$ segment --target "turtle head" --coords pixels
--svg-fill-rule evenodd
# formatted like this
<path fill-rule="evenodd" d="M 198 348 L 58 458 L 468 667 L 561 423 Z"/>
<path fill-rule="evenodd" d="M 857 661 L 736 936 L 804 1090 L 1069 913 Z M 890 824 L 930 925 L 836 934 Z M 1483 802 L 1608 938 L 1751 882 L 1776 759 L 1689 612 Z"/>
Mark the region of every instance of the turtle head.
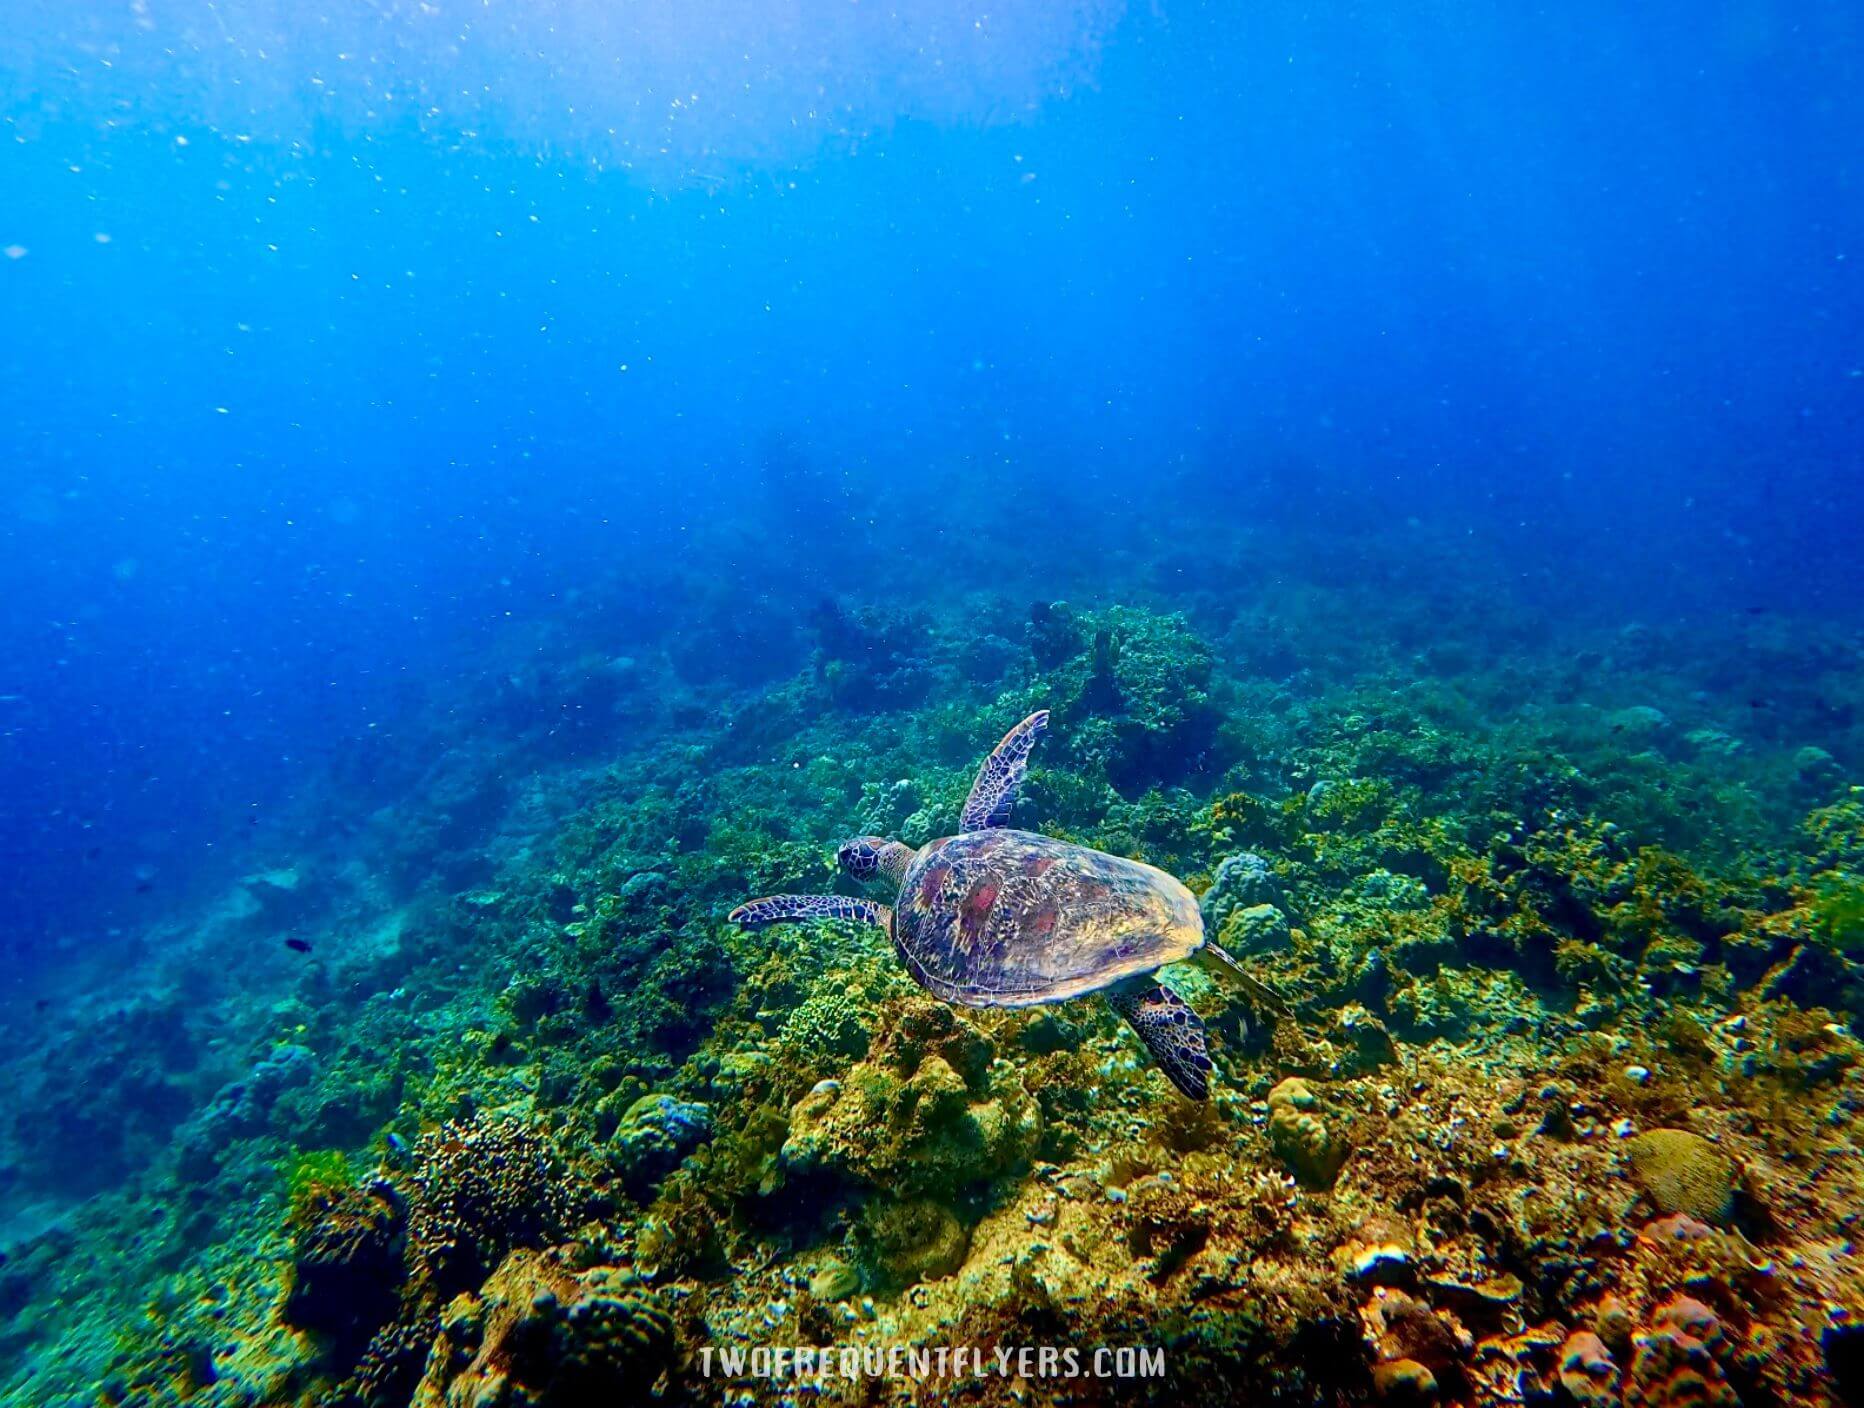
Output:
<path fill-rule="evenodd" d="M 838 849 L 837 860 L 842 870 L 853 878 L 866 881 L 883 872 L 896 882 L 903 877 L 915 851 L 901 842 L 871 835 L 857 837 L 843 843 Z"/>

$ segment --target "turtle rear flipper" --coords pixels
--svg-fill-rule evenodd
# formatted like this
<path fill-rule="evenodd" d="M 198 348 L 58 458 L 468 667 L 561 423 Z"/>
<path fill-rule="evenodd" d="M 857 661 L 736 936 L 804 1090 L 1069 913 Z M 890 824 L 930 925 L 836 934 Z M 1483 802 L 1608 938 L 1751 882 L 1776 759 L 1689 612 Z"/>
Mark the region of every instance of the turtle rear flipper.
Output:
<path fill-rule="evenodd" d="M 1006 825 L 1014 807 L 1018 788 L 1026 773 L 1029 754 L 1038 738 L 1046 731 L 1050 715 L 1046 708 L 1031 715 L 1006 734 L 981 766 L 961 816 L 960 832 L 971 832 Z"/>
<path fill-rule="evenodd" d="M 842 919 L 872 924 L 891 931 L 893 914 L 889 907 L 864 899 L 830 895 L 776 895 L 752 900 L 735 908 L 727 919 L 749 931 L 784 922 L 802 922 L 825 919 Z"/>
<path fill-rule="evenodd" d="M 1202 1101 L 1208 1096 L 1208 1076 L 1214 1066 L 1207 1052 L 1204 1023 L 1176 992 L 1161 984 L 1133 984 L 1108 991 L 1106 1001 L 1129 1024 L 1147 1048 L 1156 1063 L 1181 1093 L 1193 1100 Z"/>

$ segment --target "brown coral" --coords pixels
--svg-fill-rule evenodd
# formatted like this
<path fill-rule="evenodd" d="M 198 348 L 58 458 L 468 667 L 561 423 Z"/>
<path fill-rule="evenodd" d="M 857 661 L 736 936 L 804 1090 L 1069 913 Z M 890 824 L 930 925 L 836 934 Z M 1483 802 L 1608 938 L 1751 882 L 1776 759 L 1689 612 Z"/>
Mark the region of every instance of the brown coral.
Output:
<path fill-rule="evenodd" d="M 1276 1151 L 1303 1185 L 1317 1190 L 1331 1187 L 1350 1151 L 1337 1117 L 1329 1121 L 1319 1100 L 1305 1080 L 1291 1076 L 1275 1086 L 1268 1095 L 1270 1137 Z"/>
<path fill-rule="evenodd" d="M 513 1248 L 543 1246 L 562 1238 L 572 1227 L 581 1195 L 540 1134 L 519 1121 L 481 1115 L 428 1133 L 418 1141 L 409 1226 L 409 1252 L 440 1298 L 471 1288 Z"/>
<path fill-rule="evenodd" d="M 632 1402 L 643 1399 L 669 1363 L 673 1340 L 672 1323 L 655 1294 L 627 1270 L 607 1265 L 577 1270 L 572 1248 L 545 1251 L 519 1250 L 507 1257 L 477 1295 L 461 1295 L 450 1305 L 410 1408 L 492 1408 L 496 1405 L 560 1408 L 575 1404 Z"/>
<path fill-rule="evenodd" d="M 1635 1337 L 1635 1348 L 1624 1392 L 1627 1408 L 1739 1408 L 1739 1399 L 1727 1382 L 1714 1352 L 1726 1342 L 1716 1317 L 1706 1307 L 1685 1297 L 1675 1298 L 1657 1311 L 1650 1327 Z"/>

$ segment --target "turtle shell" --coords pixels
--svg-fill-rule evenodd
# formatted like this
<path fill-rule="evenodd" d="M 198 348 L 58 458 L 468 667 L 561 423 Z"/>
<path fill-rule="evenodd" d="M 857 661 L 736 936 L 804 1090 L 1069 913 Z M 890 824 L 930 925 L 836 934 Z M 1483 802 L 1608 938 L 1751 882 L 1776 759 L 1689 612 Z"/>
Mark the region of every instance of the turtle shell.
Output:
<path fill-rule="evenodd" d="M 1059 1002 L 1093 992 L 1189 956 L 1205 943 L 1197 900 L 1181 882 L 1153 867 L 1040 835 L 1009 829 L 986 829 L 932 842 L 916 855 L 904 876 L 894 918 L 894 941 L 914 980 L 943 1000 L 976 1007 L 1014 1007 Z"/>

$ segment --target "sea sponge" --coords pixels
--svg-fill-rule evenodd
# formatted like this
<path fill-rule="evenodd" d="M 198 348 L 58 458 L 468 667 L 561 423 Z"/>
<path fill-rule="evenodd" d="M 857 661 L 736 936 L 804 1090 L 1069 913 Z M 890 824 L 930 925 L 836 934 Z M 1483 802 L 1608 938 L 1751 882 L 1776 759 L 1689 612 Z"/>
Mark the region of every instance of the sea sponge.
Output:
<path fill-rule="evenodd" d="M 1739 1177 L 1736 1163 L 1707 1139 L 1690 1131 L 1659 1127 L 1630 1140 L 1624 1149 L 1633 1179 L 1663 1214 L 1682 1213 L 1701 1222 L 1721 1226 L 1727 1225 L 1734 1215 Z"/>
<path fill-rule="evenodd" d="M 1275 1086 L 1268 1095 L 1270 1137 L 1275 1150 L 1303 1185 L 1317 1190 L 1331 1187 L 1350 1151 L 1340 1120 L 1327 1118 L 1319 1100 L 1305 1080 L 1291 1076 Z"/>

